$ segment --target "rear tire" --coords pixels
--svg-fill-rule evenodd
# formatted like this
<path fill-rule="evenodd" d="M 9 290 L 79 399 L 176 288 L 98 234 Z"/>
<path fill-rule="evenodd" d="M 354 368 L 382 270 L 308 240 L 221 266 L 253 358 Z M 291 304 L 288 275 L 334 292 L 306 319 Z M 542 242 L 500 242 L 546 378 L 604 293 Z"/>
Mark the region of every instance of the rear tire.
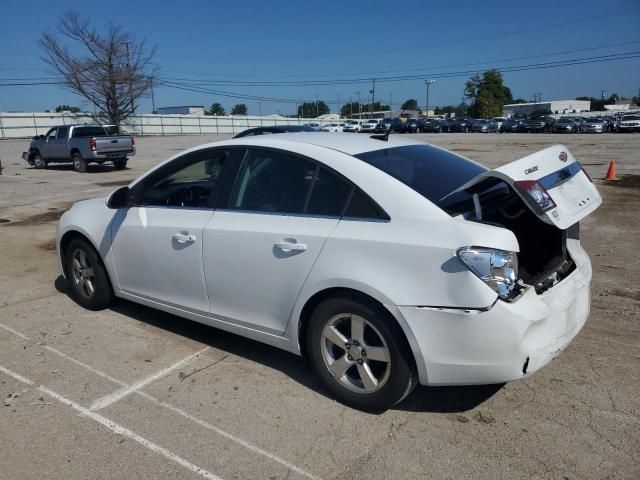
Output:
<path fill-rule="evenodd" d="M 125 159 L 119 159 L 113 160 L 113 163 L 115 170 L 122 170 L 126 168 L 127 163 L 128 159 L 124 158 Z"/>
<path fill-rule="evenodd" d="M 67 247 L 65 254 L 66 275 L 69 287 L 69 294 L 80 305 L 90 310 L 100 310 L 108 307 L 113 301 L 113 294 L 109 278 L 103 263 L 96 251 L 87 241 L 80 239 L 73 239 Z"/>
<path fill-rule="evenodd" d="M 417 380 L 410 349 L 399 327 L 389 312 L 374 303 L 351 297 L 331 297 L 318 305 L 311 316 L 306 341 L 308 354 L 312 367 L 323 384 L 337 400 L 356 409 L 373 412 L 381 412 L 391 407 L 406 397 L 417 384 Z"/>
<path fill-rule="evenodd" d="M 47 163 L 41 156 L 38 152 L 35 152 L 32 158 L 33 164 L 36 169 L 46 169 L 47 167 Z"/>
<path fill-rule="evenodd" d="M 75 172 L 84 173 L 87 171 L 87 162 L 83 159 L 79 153 L 74 153 L 72 157 L 73 168 Z"/>

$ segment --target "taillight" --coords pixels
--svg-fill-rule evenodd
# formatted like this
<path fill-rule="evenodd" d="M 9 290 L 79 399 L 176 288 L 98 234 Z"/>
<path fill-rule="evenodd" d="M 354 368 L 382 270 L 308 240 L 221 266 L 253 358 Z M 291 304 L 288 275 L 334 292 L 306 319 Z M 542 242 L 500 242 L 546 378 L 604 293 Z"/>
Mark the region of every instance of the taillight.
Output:
<path fill-rule="evenodd" d="M 135 144 L 135 140 L 133 136 L 131 136 L 131 145 L 134 146 Z"/>
<path fill-rule="evenodd" d="M 538 204 L 543 211 L 547 211 L 556 207 L 555 203 L 546 190 L 538 181 L 532 180 L 534 181 L 516 181 L 515 183 L 518 187 L 527 192 L 530 197 Z"/>
<path fill-rule="evenodd" d="M 584 168 L 585 167 L 581 167 L 581 169 L 584 173 L 590 182 L 593 183 L 593 181 L 589 174 L 587 172 Z"/>
<path fill-rule="evenodd" d="M 96 151 L 96 142 L 95 138 L 92 138 L 90 141 L 90 147 L 92 151 Z"/>

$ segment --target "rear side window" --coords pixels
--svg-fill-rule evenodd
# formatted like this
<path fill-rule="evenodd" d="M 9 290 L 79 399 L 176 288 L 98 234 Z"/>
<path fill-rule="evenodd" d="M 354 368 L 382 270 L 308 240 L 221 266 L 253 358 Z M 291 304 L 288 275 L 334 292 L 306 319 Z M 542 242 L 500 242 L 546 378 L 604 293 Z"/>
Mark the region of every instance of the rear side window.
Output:
<path fill-rule="evenodd" d="M 486 171 L 487 169 L 455 154 L 429 145 L 412 145 L 408 146 L 388 148 L 354 155 L 358 158 L 390 175 L 411 188 L 438 206 L 442 207 L 440 200 L 448 194 L 468 181 Z"/>
<path fill-rule="evenodd" d="M 336 216 L 341 216 L 352 188 L 347 182 L 332 172 L 322 167 L 318 170 L 306 211 L 306 213 L 315 215 Z"/>
<path fill-rule="evenodd" d="M 307 200 L 310 189 L 316 175 L 317 165 L 310 161 L 278 151 L 252 149 L 250 152 L 237 182 L 232 202 L 232 208 L 250 211 L 295 214 L 300 214 L 304 213 Z"/>
<path fill-rule="evenodd" d="M 360 189 L 356 187 L 354 190 L 348 205 L 344 212 L 344 217 L 354 219 L 386 220 L 389 220 L 388 215 L 375 203 L 371 199 L 371 198 Z"/>

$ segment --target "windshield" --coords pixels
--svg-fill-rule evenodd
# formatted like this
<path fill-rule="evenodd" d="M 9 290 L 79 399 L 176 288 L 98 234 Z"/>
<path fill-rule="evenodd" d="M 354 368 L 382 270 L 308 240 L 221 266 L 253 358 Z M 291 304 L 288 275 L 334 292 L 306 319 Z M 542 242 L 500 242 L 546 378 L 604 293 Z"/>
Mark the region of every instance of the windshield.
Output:
<path fill-rule="evenodd" d="M 355 155 L 358 158 L 390 175 L 411 188 L 438 206 L 444 207 L 440 200 L 448 194 L 487 170 L 485 168 L 463 157 L 448 151 L 429 145 L 412 145 L 378 150 Z"/>
<path fill-rule="evenodd" d="M 631 116 L 626 116 L 622 117 L 622 121 L 633 120 L 640 120 L 640 116 L 636 115 L 629 115 Z"/>

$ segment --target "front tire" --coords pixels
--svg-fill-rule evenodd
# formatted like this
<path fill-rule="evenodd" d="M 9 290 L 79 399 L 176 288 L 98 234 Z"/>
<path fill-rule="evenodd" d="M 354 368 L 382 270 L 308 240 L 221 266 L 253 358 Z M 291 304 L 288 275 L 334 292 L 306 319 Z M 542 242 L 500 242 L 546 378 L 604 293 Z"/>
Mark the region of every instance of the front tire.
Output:
<path fill-rule="evenodd" d="M 70 242 L 65 252 L 66 274 L 69 286 L 69 294 L 80 305 L 91 310 L 100 310 L 108 307 L 113 301 L 113 294 L 110 282 L 104 264 L 94 249 L 87 241 L 80 239 L 75 239 Z"/>
<path fill-rule="evenodd" d="M 74 153 L 72 157 L 73 168 L 75 172 L 84 173 L 87 171 L 87 162 L 83 159 L 79 153 Z"/>
<path fill-rule="evenodd" d="M 411 392 L 417 383 L 409 347 L 399 327 L 388 312 L 376 304 L 355 298 L 331 297 L 318 305 L 312 315 L 307 333 L 307 349 L 312 367 L 324 385 L 337 400 L 359 410 L 375 412 L 384 411 L 399 402 Z"/>
<path fill-rule="evenodd" d="M 38 152 L 34 152 L 32 159 L 34 167 L 37 169 L 46 169 L 47 167 L 47 163 L 41 156 Z"/>

